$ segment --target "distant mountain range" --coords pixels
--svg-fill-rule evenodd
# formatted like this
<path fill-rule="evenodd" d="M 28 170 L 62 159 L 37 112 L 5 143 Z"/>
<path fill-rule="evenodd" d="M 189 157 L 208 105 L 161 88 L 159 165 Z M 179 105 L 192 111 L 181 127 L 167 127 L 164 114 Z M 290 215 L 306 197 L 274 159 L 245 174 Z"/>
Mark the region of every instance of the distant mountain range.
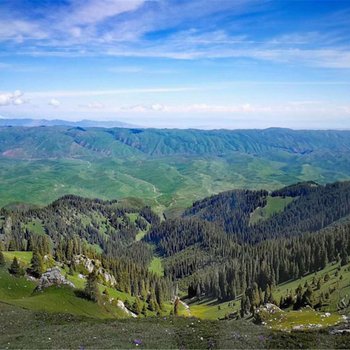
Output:
<path fill-rule="evenodd" d="M 350 131 L 301 131 L 273 128 L 262 130 L 213 130 L 209 131 L 189 129 L 185 130 L 163 129 L 85 127 L 89 121 L 78 124 L 35 127 L 11 126 L 0 126 L 0 207 L 17 201 L 39 205 L 46 204 L 66 194 L 109 199 L 132 197 L 140 198 L 152 206 L 173 211 L 190 206 L 192 202 L 222 191 L 241 188 L 273 190 L 294 183 L 313 180 L 320 184 L 350 179 Z"/>
<path fill-rule="evenodd" d="M 43 119 L 33 119 L 29 118 L 21 119 L 15 119 L 1 118 L 0 116 L 0 126 L 19 126 L 26 127 L 49 126 L 60 126 L 83 127 L 93 127 L 112 128 L 116 127 L 123 128 L 129 128 L 136 127 L 135 125 L 114 120 L 112 121 L 98 121 L 92 120 L 70 121 L 58 119 L 51 120 Z"/>

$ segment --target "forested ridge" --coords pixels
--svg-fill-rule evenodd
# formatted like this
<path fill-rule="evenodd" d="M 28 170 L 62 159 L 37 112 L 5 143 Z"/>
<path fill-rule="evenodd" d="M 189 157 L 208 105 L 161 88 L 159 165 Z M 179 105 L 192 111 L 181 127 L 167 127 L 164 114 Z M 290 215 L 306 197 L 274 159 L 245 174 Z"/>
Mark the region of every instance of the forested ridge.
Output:
<path fill-rule="evenodd" d="M 168 279 L 159 277 L 149 271 L 148 267 L 153 255 L 150 246 L 141 241 L 135 241 L 137 233 L 146 229 L 150 225 L 157 225 L 161 219 L 148 207 L 135 208 L 116 201 L 104 201 L 97 199 L 89 199 L 68 195 L 41 209 L 17 210 L 9 211 L 3 208 L 0 213 L 0 236 L 3 249 L 11 251 L 23 250 L 38 252 L 42 257 L 52 255 L 56 262 L 67 264 L 74 270 L 74 257 L 82 256 L 101 261 L 102 266 L 115 277 L 118 290 L 129 293 L 134 296 L 142 295 L 146 301 L 149 291 L 154 300 L 156 290 L 160 305 L 163 298 L 170 299 L 171 284 Z"/>
<path fill-rule="evenodd" d="M 177 218 L 161 220 L 149 207 L 131 205 L 124 201 L 105 201 L 98 199 L 89 199 L 68 195 L 43 208 L 2 209 L 0 213 L 0 236 L 2 249 L 11 251 L 16 250 L 38 251 L 42 256 L 51 255 L 57 261 L 70 265 L 74 256 L 83 255 L 100 260 L 104 268 L 115 276 L 118 289 L 146 299 L 152 298 L 161 308 L 161 300 L 171 298 L 178 286 L 190 296 L 204 296 L 232 301 L 237 295 L 248 295 L 251 287 L 266 293 L 276 285 L 322 269 L 329 263 L 336 261 L 346 265 L 350 254 L 350 224 L 347 218 L 350 214 L 350 182 L 339 182 L 322 186 L 311 181 L 286 187 L 272 192 L 265 191 L 237 190 L 225 192 L 196 202 Z M 155 254 L 163 259 L 164 277 L 151 273 L 148 267 Z M 281 203 L 288 198 L 284 206 L 267 209 L 276 197 Z M 252 217 L 260 210 L 265 210 L 269 213 L 252 223 Z M 145 237 L 141 241 L 137 238 L 140 233 Z"/>
<path fill-rule="evenodd" d="M 226 233 L 231 234 L 240 242 L 255 243 L 267 239 L 276 237 L 297 235 L 304 232 L 313 232 L 323 228 L 345 216 L 350 214 L 350 182 L 339 182 L 323 186 L 315 183 L 306 182 L 286 187 L 271 193 L 271 197 L 292 197 L 293 199 L 282 212 L 275 213 L 265 220 L 252 224 L 250 220 L 252 214 L 257 208 L 265 206 L 269 193 L 265 191 L 236 190 L 222 193 L 194 203 L 192 207 L 184 211 L 182 217 L 195 217 L 218 224 Z"/>

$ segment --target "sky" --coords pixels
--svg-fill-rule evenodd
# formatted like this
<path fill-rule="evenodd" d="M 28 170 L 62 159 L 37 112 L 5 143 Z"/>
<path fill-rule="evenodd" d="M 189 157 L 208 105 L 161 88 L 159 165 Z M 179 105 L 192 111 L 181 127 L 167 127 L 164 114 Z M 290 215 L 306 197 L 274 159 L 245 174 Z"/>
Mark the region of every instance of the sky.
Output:
<path fill-rule="evenodd" d="M 144 0 L 0 0 L 0 118 L 30 118 L 78 120 L 116 120 L 146 127 L 187 128 L 252 128 L 285 127 L 297 129 L 350 129 L 350 0 Z"/>

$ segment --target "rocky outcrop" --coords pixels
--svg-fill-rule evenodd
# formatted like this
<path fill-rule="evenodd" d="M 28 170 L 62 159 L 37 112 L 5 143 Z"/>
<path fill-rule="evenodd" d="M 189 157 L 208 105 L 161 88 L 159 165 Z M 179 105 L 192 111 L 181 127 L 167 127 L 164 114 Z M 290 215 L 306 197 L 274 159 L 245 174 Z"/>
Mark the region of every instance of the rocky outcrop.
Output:
<path fill-rule="evenodd" d="M 88 273 L 90 273 L 96 268 L 100 267 L 99 261 L 97 260 L 93 260 L 83 255 L 77 255 L 73 257 L 74 263 L 74 265 L 78 266 L 79 265 L 86 269 Z"/>
<path fill-rule="evenodd" d="M 97 275 L 100 276 L 104 283 L 113 287 L 117 284 L 116 283 L 115 277 L 102 267 L 100 261 L 96 259 L 91 259 L 83 255 L 76 255 L 74 258 L 74 264 L 77 266 L 81 266 L 89 273 L 90 273 L 94 270 L 95 270 Z"/>
<path fill-rule="evenodd" d="M 259 307 L 256 311 L 257 313 L 261 312 L 265 312 L 269 314 L 274 314 L 283 312 L 279 307 L 274 304 L 270 303 L 267 303 Z"/>
<path fill-rule="evenodd" d="M 118 300 L 117 302 L 117 306 L 121 309 L 128 315 L 134 318 L 137 318 L 137 315 L 132 312 L 128 309 L 126 308 L 123 302 L 124 301 Z"/>
<path fill-rule="evenodd" d="M 54 267 L 54 268 L 49 269 L 44 273 L 42 275 L 39 281 L 39 285 L 37 286 L 37 290 L 40 290 L 39 291 L 54 285 L 60 286 L 61 285 L 66 285 L 75 288 L 75 285 L 71 282 L 66 279 L 61 273 L 60 269 L 58 267 Z"/>

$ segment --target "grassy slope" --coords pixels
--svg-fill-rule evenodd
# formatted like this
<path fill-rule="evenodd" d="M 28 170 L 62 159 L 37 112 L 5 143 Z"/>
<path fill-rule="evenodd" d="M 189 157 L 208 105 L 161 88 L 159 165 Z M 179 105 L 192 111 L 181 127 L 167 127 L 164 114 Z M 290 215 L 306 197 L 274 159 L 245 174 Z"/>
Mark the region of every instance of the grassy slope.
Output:
<path fill-rule="evenodd" d="M 150 264 L 149 269 L 152 272 L 160 276 L 164 276 L 164 267 L 163 267 L 161 258 L 157 257 L 153 257 L 153 258 Z"/>
<path fill-rule="evenodd" d="M 0 301 L 32 310 L 58 313 L 62 312 L 74 315 L 105 319 L 108 318 L 126 318 L 125 313 L 118 308 L 106 303 L 99 305 L 83 299 L 76 296 L 73 289 L 66 287 L 51 287 L 41 292 L 32 293 L 36 287 L 36 282 L 30 281 L 23 277 L 19 278 L 15 278 L 8 273 L 7 268 L 15 255 L 24 268 L 29 266 L 32 255 L 32 252 L 25 252 L 15 251 L 13 252 L 3 252 L 8 266 L 0 269 Z M 117 300 L 128 301 L 132 305 L 136 298 L 129 294 L 100 284 L 99 288 L 101 292 L 107 290 L 110 298 Z M 61 273 L 66 274 L 67 279 L 73 283 L 77 289 L 83 289 L 85 285 L 85 279 L 79 277 L 78 272 L 73 275 L 68 275 L 68 268 L 65 266 Z M 163 314 L 168 315 L 174 306 L 169 302 L 165 302 L 164 307 Z M 154 263 L 155 272 L 161 274 L 162 270 L 161 260 Z M 186 316 L 187 312 L 183 307 L 178 314 Z M 156 313 L 148 311 L 148 316 L 154 316 Z"/>
<path fill-rule="evenodd" d="M 27 309 L 58 313 L 62 312 L 71 314 L 97 318 L 106 318 L 125 317 L 126 315 L 119 308 L 108 305 L 100 305 L 83 299 L 76 296 L 73 289 L 68 287 L 50 287 L 41 292 L 34 292 L 37 284 L 28 280 L 24 277 L 17 278 L 9 274 L 6 267 L 0 269 L 0 301 L 19 306 Z M 8 265 L 15 255 L 18 259 L 24 268 L 30 264 L 32 252 L 4 252 Z M 72 278 L 77 288 L 84 288 L 84 281 Z M 119 295 L 117 291 L 110 289 L 110 293 L 111 297 L 119 297 L 124 301 L 121 297 L 125 295 Z"/>
<path fill-rule="evenodd" d="M 261 220 L 265 220 L 272 216 L 274 214 L 283 211 L 284 208 L 295 199 L 291 197 L 274 197 L 268 196 L 267 199 L 267 203 L 265 207 L 261 208 L 257 208 L 252 214 L 250 219 L 250 223 L 251 225 L 256 223 Z"/>
<path fill-rule="evenodd" d="M 311 274 L 304 277 L 298 280 L 293 281 L 279 285 L 275 290 L 273 295 L 277 301 L 281 296 L 285 296 L 288 290 L 292 290 L 295 291 L 299 284 L 304 287 L 306 281 L 310 286 L 314 277 L 317 279 L 321 277 L 322 281 L 327 273 L 330 277 L 329 281 L 321 283 L 321 287 L 318 291 L 317 288 L 313 287 L 314 295 L 316 301 L 321 293 L 325 294 L 327 292 L 331 289 L 335 289 L 333 293 L 330 294 L 330 297 L 327 303 L 328 305 L 322 309 L 333 312 L 337 311 L 337 304 L 342 298 L 347 296 L 348 300 L 350 296 L 350 264 L 343 267 L 338 272 L 338 276 L 335 275 L 340 264 L 330 264 L 324 269 L 320 271 L 315 274 Z M 339 277 L 342 276 L 342 279 Z"/>
<path fill-rule="evenodd" d="M 335 276 L 339 264 L 335 265 L 331 264 L 324 269 L 315 274 L 311 274 L 298 280 L 292 281 L 278 285 L 273 292 L 274 297 L 278 302 L 281 296 L 285 296 L 289 290 L 295 291 L 300 283 L 303 287 L 307 281 L 309 285 L 311 285 L 313 277 L 322 278 L 327 274 L 329 274 L 330 278 L 328 282 L 323 282 L 319 291 L 314 288 L 314 295 L 316 301 L 321 293 L 325 294 L 331 288 L 335 288 L 335 291 L 331 294 L 326 306 L 322 307 L 322 311 L 329 311 L 333 313 L 337 313 L 337 304 L 344 296 L 348 300 L 350 296 L 350 264 L 342 268 L 338 273 L 338 277 Z M 191 314 L 196 317 L 203 319 L 209 319 L 213 320 L 225 317 L 225 315 L 239 310 L 240 306 L 240 296 L 234 301 L 219 303 L 214 300 L 204 299 L 201 301 L 190 305 Z M 287 321 L 282 324 L 285 329 L 288 320 L 295 325 L 298 321 L 300 325 L 305 320 L 310 323 L 315 323 L 315 318 L 319 320 L 319 314 L 313 314 L 309 313 L 310 317 L 306 316 L 299 312 L 294 313 L 292 312 L 283 318 Z M 333 317 L 327 320 L 332 322 L 338 320 L 338 317 Z M 272 325 L 277 329 L 282 326 L 276 324 Z M 342 279 L 340 279 L 340 275 L 342 275 Z M 326 325 L 325 321 L 321 321 Z"/>
<path fill-rule="evenodd" d="M 4 256 L 8 263 L 12 261 L 15 256 L 18 259 L 19 263 L 25 266 L 29 266 L 30 262 L 32 258 L 32 252 L 16 251 L 5 251 L 7 252 L 3 252 Z"/>
<path fill-rule="evenodd" d="M 33 220 L 26 225 L 25 224 L 25 228 L 29 230 L 31 232 L 38 235 L 45 235 L 45 231 L 40 220 L 36 219 L 37 220 Z"/>

